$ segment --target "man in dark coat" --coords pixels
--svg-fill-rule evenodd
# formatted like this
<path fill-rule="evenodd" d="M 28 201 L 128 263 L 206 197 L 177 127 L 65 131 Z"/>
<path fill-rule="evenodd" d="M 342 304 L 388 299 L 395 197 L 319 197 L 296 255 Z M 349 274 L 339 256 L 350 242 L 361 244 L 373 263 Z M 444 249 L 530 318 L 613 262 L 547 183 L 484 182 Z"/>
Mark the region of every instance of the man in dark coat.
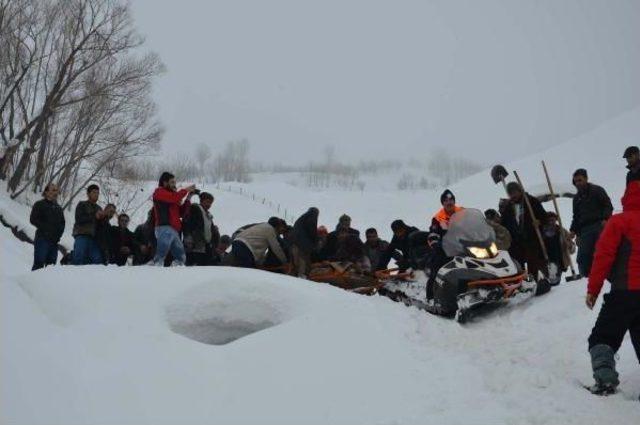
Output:
<path fill-rule="evenodd" d="M 199 204 L 191 204 L 188 215 L 183 221 L 184 243 L 187 258 L 186 265 L 190 266 L 194 265 L 203 266 L 213 265 L 214 260 L 214 256 L 213 252 L 218 243 L 220 237 L 218 229 L 214 224 L 210 209 L 214 201 L 214 196 L 206 192 L 201 192 L 199 195 L 200 200 Z"/>
<path fill-rule="evenodd" d="M 573 175 L 573 184 L 577 189 L 577 193 L 573 200 L 573 219 L 570 228 L 572 238 L 577 237 L 577 244 L 578 248 L 577 261 L 580 274 L 585 277 L 588 277 L 591 267 L 595 246 L 605 223 L 613 213 L 613 207 L 610 198 L 602 187 L 589 183 L 586 169 L 577 169 Z"/>
<path fill-rule="evenodd" d="M 626 182 L 627 186 L 631 181 L 640 181 L 640 149 L 636 146 L 630 146 L 624 152 L 623 156 L 627 161 L 627 169 L 629 170 L 626 177 Z"/>
<path fill-rule="evenodd" d="M 387 269 L 390 259 L 391 258 L 385 255 L 390 243 L 379 238 L 376 228 L 370 228 L 365 231 L 366 240 L 364 248 L 366 256 L 369 258 L 371 265 L 371 271 L 378 271 Z"/>
<path fill-rule="evenodd" d="M 143 223 L 137 226 L 134 232 L 134 256 L 133 265 L 141 265 L 149 263 L 153 258 L 155 250 L 156 241 L 154 231 L 155 229 L 153 213 L 153 209 L 150 209 L 147 216 L 147 220 Z"/>
<path fill-rule="evenodd" d="M 318 238 L 317 231 L 317 227 L 319 212 L 318 208 L 312 207 L 296 220 L 290 233 L 289 238 L 291 245 L 291 252 L 293 264 L 292 274 L 304 278 L 309 274 L 311 266 L 311 256 L 317 244 Z"/>
<path fill-rule="evenodd" d="M 323 248 L 320 257 L 324 260 L 334 260 L 341 244 L 350 236 L 354 236 L 360 238 L 360 233 L 358 230 L 351 228 L 351 217 L 345 214 L 344 214 L 339 218 L 339 222 L 336 227 L 336 230 L 328 234 L 325 246 Z"/>
<path fill-rule="evenodd" d="M 106 265 L 110 263 L 114 253 L 112 250 L 112 233 L 116 226 L 111 226 L 110 220 L 116 215 L 116 207 L 114 204 L 108 203 L 103 210 L 104 218 L 96 222 L 95 239 L 99 247 L 103 259 L 102 264 Z"/>
<path fill-rule="evenodd" d="M 75 239 L 73 252 L 72 265 L 97 264 L 105 264 L 105 259 L 102 250 L 97 238 L 100 228 L 104 227 L 104 222 L 110 219 L 108 216 L 97 203 L 100 195 L 100 191 L 97 185 L 93 184 L 87 187 L 87 200 L 79 202 L 75 211 L 75 221 L 73 229 L 73 235 Z"/>
<path fill-rule="evenodd" d="M 55 265 L 57 261 L 58 249 L 58 243 L 64 231 L 65 225 L 65 219 L 62 209 L 57 201 L 59 190 L 56 184 L 50 183 L 45 188 L 43 194 L 43 198 L 34 204 L 30 216 L 30 221 L 36 228 L 36 233 L 34 241 L 34 259 L 32 270 L 36 270 L 51 265 Z"/>
<path fill-rule="evenodd" d="M 110 230 L 110 246 L 109 250 L 110 256 L 110 263 L 120 266 L 126 265 L 128 258 L 133 255 L 136 250 L 134 233 L 129 230 L 128 227 L 130 220 L 129 216 L 123 213 L 118 216 L 118 226 L 112 226 Z"/>
<path fill-rule="evenodd" d="M 519 184 L 511 181 L 507 186 L 508 200 L 501 202 L 500 209 L 503 225 L 511 233 L 512 241 L 509 251 L 510 255 L 524 267 L 526 263 L 528 272 L 537 280 L 540 271 L 546 277 L 548 270 L 548 266 L 545 261 L 540 242 L 536 233 L 536 227 L 541 231 L 541 227 L 546 217 L 546 212 L 539 200 L 533 196 L 524 192 Z M 533 211 L 533 218 L 526 204 L 525 197 L 527 197 Z"/>
<path fill-rule="evenodd" d="M 405 271 L 411 267 L 413 256 L 413 246 L 411 242 L 411 237 L 419 232 L 418 228 L 405 224 L 403 220 L 397 219 L 390 224 L 394 235 L 383 256 L 381 257 L 380 262 L 384 264 L 388 264 L 391 258 L 394 258 L 400 271 Z"/>
<path fill-rule="evenodd" d="M 615 355 L 622 343 L 625 335 L 628 330 L 638 359 L 640 362 L 640 225 L 640 182 L 632 181 L 628 184 L 622 200 L 623 212 L 612 216 L 608 221 L 596 246 L 596 250 L 587 289 L 586 306 L 592 310 L 606 278 L 611 284 L 611 291 L 605 295 L 603 304 L 588 341 L 594 377 L 596 384 L 591 390 L 595 393 L 613 393 L 619 382 L 615 364 Z"/>

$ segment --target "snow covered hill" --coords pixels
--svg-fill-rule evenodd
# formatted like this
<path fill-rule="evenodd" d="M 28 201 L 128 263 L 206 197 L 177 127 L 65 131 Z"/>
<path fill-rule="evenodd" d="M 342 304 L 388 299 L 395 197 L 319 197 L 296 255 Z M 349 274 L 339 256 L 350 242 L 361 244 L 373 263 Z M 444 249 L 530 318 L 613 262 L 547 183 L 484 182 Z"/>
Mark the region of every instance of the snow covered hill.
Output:
<path fill-rule="evenodd" d="M 586 281 L 563 284 L 547 295 L 513 304 L 465 327 L 382 298 L 355 295 L 324 285 L 264 272 L 224 268 L 58 267 L 29 273 L 31 247 L 16 240 L 5 227 L 0 227 L 0 424 L 289 424 L 300 423 L 321 424 L 514 423 L 547 424 L 636 423 L 639 416 L 640 369 L 628 340 L 622 346 L 618 363 L 622 380 L 620 393 L 607 399 L 595 398 L 579 386 L 591 380 L 586 339 L 597 315 L 583 306 Z M 438 204 L 439 192 L 309 192 L 283 183 L 257 181 L 243 187 L 270 197 L 298 214 L 313 204 L 321 208 L 321 221 L 330 224 L 347 211 L 357 227 L 377 226 L 389 236 L 388 225 L 395 217 L 423 227 Z M 544 182 L 538 159 L 546 159 L 556 183 L 567 183 L 574 169 L 583 166 L 591 170 L 592 180 L 608 188 L 617 207 L 624 180 L 623 147 L 636 142 L 640 129 L 639 108 L 586 135 L 530 159 L 506 165 L 520 172 L 526 184 L 539 185 Z M 271 208 L 249 198 L 212 189 L 217 197 L 214 214 L 225 232 L 276 213 Z M 462 205 L 494 208 L 503 188 L 494 186 L 486 171 L 452 187 Z M 3 198 L 0 207 L 22 220 L 25 211 Z M 563 201 L 566 219 L 571 209 Z"/>

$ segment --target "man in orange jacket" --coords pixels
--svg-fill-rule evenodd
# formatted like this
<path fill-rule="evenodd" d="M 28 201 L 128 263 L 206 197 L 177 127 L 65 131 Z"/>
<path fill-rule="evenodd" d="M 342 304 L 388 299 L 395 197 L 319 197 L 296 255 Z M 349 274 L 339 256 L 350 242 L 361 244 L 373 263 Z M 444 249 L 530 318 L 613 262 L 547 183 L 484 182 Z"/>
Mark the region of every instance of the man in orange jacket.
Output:
<path fill-rule="evenodd" d="M 623 212 L 612 216 L 608 221 L 596 245 L 594 260 L 589 277 L 586 301 L 587 308 L 592 310 L 606 278 L 611 284 L 611 291 L 605 295 L 603 304 L 589 339 L 589 350 L 591 357 L 594 377 L 596 384 L 590 389 L 597 394 L 606 394 L 614 392 L 619 382 L 615 366 L 615 354 L 618 350 L 628 329 L 637 357 L 640 362 L 640 182 L 632 181 L 628 185 L 622 200 Z"/>
<path fill-rule="evenodd" d="M 184 265 L 186 261 L 186 253 L 180 235 L 182 228 L 182 218 L 188 210 L 190 206 L 190 198 L 196 190 L 195 185 L 192 185 L 177 191 L 175 175 L 164 171 L 159 180 L 159 187 L 154 191 L 153 198 L 155 225 L 155 234 L 157 241 L 156 253 L 153 261 L 156 266 L 162 266 L 168 252 L 171 251 L 175 263 L 179 265 Z"/>

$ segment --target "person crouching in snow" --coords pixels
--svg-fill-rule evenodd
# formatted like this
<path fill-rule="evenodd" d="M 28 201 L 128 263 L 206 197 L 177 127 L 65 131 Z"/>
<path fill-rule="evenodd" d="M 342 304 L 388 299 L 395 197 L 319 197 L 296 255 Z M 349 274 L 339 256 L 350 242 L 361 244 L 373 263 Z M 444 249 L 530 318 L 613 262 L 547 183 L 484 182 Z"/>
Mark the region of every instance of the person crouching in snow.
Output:
<path fill-rule="evenodd" d="M 548 253 L 549 261 L 549 280 L 552 286 L 558 285 L 561 280 L 562 273 L 566 271 L 570 263 L 569 255 L 575 253 L 576 247 L 572 240 L 572 236 L 568 230 L 561 228 L 558 222 L 558 217 L 555 212 L 549 211 L 546 215 L 545 221 L 542 228 L 542 236 Z"/>
<path fill-rule="evenodd" d="M 623 212 L 612 216 L 608 221 L 597 243 L 591 271 L 589 275 L 586 304 L 592 310 L 606 278 L 611 284 L 611 291 L 604 296 L 604 301 L 588 341 L 595 384 L 590 390 L 597 394 L 606 394 L 614 392 L 619 383 L 618 374 L 615 368 L 615 354 L 618 350 L 628 329 L 637 357 L 640 362 L 640 182 L 630 182 L 622 199 Z"/>
<path fill-rule="evenodd" d="M 163 266 L 165 258 L 170 250 L 175 264 L 180 265 L 184 265 L 186 261 L 186 255 L 184 247 L 180 237 L 182 226 L 181 218 L 190 207 L 190 198 L 196 190 L 194 184 L 177 191 L 175 175 L 167 172 L 163 172 L 159 180 L 159 186 L 154 192 L 153 197 L 155 224 L 155 234 L 157 241 L 156 251 L 153 262 L 157 266 Z"/>
<path fill-rule="evenodd" d="M 267 256 L 268 249 L 283 265 L 288 262 L 287 256 L 281 246 L 278 236 L 284 234 L 287 229 L 286 223 L 280 219 L 273 217 L 268 221 L 270 222 L 254 224 L 239 233 L 232 243 L 232 250 L 231 254 L 235 266 L 239 267 L 252 268 L 263 265 Z"/>

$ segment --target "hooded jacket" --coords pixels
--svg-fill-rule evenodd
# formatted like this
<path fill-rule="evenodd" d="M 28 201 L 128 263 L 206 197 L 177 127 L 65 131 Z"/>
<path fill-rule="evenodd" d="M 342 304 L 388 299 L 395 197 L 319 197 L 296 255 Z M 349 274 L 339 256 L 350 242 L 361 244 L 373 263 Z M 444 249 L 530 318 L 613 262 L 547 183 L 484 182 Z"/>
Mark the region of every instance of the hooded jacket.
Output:
<path fill-rule="evenodd" d="M 597 243 L 592 268 L 589 276 L 588 293 L 597 296 L 601 290 L 605 279 L 609 280 L 612 291 L 640 291 L 640 182 L 631 182 L 627 187 L 622 200 L 623 212 L 612 216 L 608 221 Z"/>
<path fill-rule="evenodd" d="M 309 253 L 317 246 L 318 236 L 317 234 L 318 210 L 314 208 L 311 208 L 296 220 L 293 226 L 292 232 L 290 234 L 290 239 L 291 243 L 299 248 L 302 252 Z"/>

